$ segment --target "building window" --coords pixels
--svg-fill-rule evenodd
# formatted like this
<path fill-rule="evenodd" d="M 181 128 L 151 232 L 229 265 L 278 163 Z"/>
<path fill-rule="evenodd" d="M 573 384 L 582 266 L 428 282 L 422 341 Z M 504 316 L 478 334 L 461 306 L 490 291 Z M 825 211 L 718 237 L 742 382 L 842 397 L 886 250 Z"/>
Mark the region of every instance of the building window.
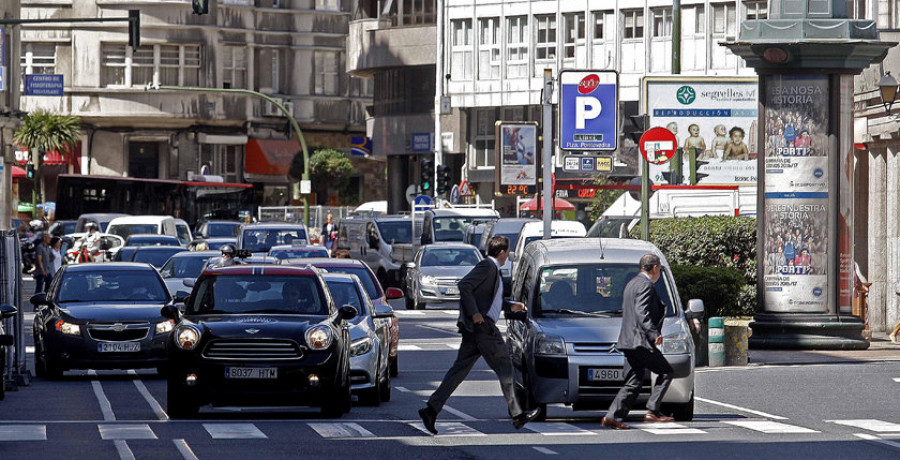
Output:
<path fill-rule="evenodd" d="M 341 7 L 340 0 L 316 0 L 316 10 L 335 11 L 340 11 Z"/>
<path fill-rule="evenodd" d="M 526 16 L 507 17 L 507 51 L 506 55 L 507 73 L 507 78 L 527 77 L 528 41 L 528 29 Z"/>
<path fill-rule="evenodd" d="M 208 166 L 211 175 L 215 175 L 222 176 L 225 182 L 234 183 L 240 182 L 239 171 L 239 166 L 242 162 L 243 145 L 237 145 L 207 144 L 201 144 L 201 151 L 199 157 L 198 172 L 204 166 Z"/>
<path fill-rule="evenodd" d="M 51 43 L 27 43 L 22 45 L 21 56 L 21 66 L 22 74 L 54 74 L 56 63 L 56 45 Z"/>
<path fill-rule="evenodd" d="M 695 26 L 693 30 L 694 34 L 701 35 L 705 33 L 706 25 L 706 19 L 705 10 L 703 5 L 697 5 L 692 8 L 694 10 Z"/>
<path fill-rule="evenodd" d="M 607 30 L 606 29 L 607 24 L 605 24 L 606 17 L 610 13 L 603 11 L 592 12 L 594 22 L 593 37 L 594 41 L 602 41 L 606 39 Z M 611 27 L 612 23 L 607 26 Z"/>
<path fill-rule="evenodd" d="M 767 8 L 768 4 L 767 0 L 744 0 L 744 4 L 746 11 L 746 20 L 764 20 L 768 18 L 768 10 Z"/>
<path fill-rule="evenodd" d="M 338 73 L 339 63 L 339 57 L 337 52 L 327 51 L 316 51 L 314 56 L 315 62 L 315 94 L 333 96 L 339 94 L 339 77 Z"/>
<path fill-rule="evenodd" d="M 729 3 L 711 4 L 712 10 L 713 30 L 713 34 L 718 35 L 735 36 L 736 14 L 733 4 Z"/>
<path fill-rule="evenodd" d="M 556 58 L 557 50 L 557 39 L 556 35 L 557 27 L 555 15 L 543 15 L 535 17 L 537 33 L 537 38 L 535 48 L 536 60 L 552 60 Z"/>
<path fill-rule="evenodd" d="M 156 45 L 159 51 L 159 71 L 160 75 L 159 82 L 163 85 L 198 86 L 199 82 L 200 58 L 199 46 L 160 45 Z"/>
<path fill-rule="evenodd" d="M 113 86 L 144 86 L 148 84 L 155 84 L 179 86 L 200 86 L 200 45 L 157 45 L 141 47 L 134 51 L 128 45 L 103 43 L 101 47 L 102 63 L 101 84 L 106 87 Z"/>
<path fill-rule="evenodd" d="M 349 92 L 351 97 L 356 97 L 371 98 L 374 93 L 374 78 L 349 78 Z"/>
<path fill-rule="evenodd" d="M 225 46 L 223 49 L 223 69 L 222 88 L 232 88 L 247 89 L 247 69 L 246 52 L 243 47 L 235 46 Z"/>
<path fill-rule="evenodd" d="M 473 130 L 475 134 L 473 152 L 473 158 L 471 163 L 477 168 L 485 168 L 494 167 L 495 161 L 495 139 L 494 124 L 497 119 L 497 114 L 495 109 L 491 108 L 489 109 L 475 109 L 475 115 L 473 118 L 476 125 Z"/>
<path fill-rule="evenodd" d="M 500 79 L 500 61 L 499 18 L 483 18 L 479 20 L 479 79 Z"/>
<path fill-rule="evenodd" d="M 459 19 L 451 21 L 451 75 L 456 80 L 468 80 L 472 78 L 473 54 L 473 36 L 472 23 L 471 19 Z"/>
<path fill-rule="evenodd" d="M 624 17 L 623 39 L 639 39 L 644 37 L 644 15 L 643 10 L 627 10 L 622 13 Z"/>
<path fill-rule="evenodd" d="M 402 0 L 403 4 L 403 25 L 424 24 L 434 24 L 436 20 L 435 9 L 435 0 Z M 399 0 L 392 3 L 399 3 Z"/>
<path fill-rule="evenodd" d="M 656 8 L 651 10 L 652 18 L 652 37 L 657 38 L 669 38 L 672 34 L 672 12 L 671 8 Z"/>
<path fill-rule="evenodd" d="M 584 13 L 568 13 L 564 15 L 565 25 L 564 46 L 565 58 L 575 58 L 576 46 L 583 46 L 585 41 L 585 17 Z"/>

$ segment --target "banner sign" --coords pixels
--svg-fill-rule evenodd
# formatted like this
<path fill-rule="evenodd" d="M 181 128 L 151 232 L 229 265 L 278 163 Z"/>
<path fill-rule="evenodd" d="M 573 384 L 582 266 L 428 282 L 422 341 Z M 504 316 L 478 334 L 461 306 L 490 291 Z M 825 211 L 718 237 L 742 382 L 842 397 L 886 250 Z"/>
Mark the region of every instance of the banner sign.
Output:
<path fill-rule="evenodd" d="M 63 75 L 59 74 L 27 74 L 25 77 L 25 88 L 24 95 L 29 96 L 63 96 Z"/>

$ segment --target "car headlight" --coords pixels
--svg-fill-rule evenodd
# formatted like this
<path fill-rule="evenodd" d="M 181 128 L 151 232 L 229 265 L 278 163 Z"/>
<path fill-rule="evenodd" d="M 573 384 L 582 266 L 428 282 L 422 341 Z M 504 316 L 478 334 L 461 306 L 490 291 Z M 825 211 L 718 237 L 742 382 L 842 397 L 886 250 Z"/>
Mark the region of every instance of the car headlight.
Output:
<path fill-rule="evenodd" d="M 307 344 L 311 349 L 319 350 L 328 348 L 332 342 L 332 334 L 330 328 L 323 326 L 318 326 L 308 330 L 305 336 Z"/>
<path fill-rule="evenodd" d="M 164 321 L 156 324 L 155 330 L 157 334 L 164 334 L 170 332 L 174 329 L 174 320 L 170 320 Z"/>
<path fill-rule="evenodd" d="M 565 344 L 562 338 L 554 336 L 545 335 L 541 335 L 538 339 L 535 346 L 535 354 L 550 355 L 565 355 L 566 351 Z"/>
<path fill-rule="evenodd" d="M 196 347 L 201 335 L 199 330 L 192 326 L 180 326 L 176 331 L 176 338 L 175 342 L 178 347 L 184 350 L 192 350 Z"/>
<path fill-rule="evenodd" d="M 435 277 L 426 275 L 422 275 L 420 279 L 420 283 L 423 284 L 433 285 L 437 283 L 437 281 Z"/>
<path fill-rule="evenodd" d="M 691 343 L 689 339 L 679 335 L 673 335 L 669 336 L 664 336 L 661 351 L 664 354 L 689 354 L 691 349 Z"/>
<path fill-rule="evenodd" d="M 363 338 L 352 342 L 350 349 L 350 356 L 354 357 L 366 354 L 373 349 L 373 340 L 367 336 Z"/>
<path fill-rule="evenodd" d="M 58 320 L 55 325 L 57 331 L 61 332 L 63 334 L 67 335 L 80 336 L 80 326 L 76 324 L 69 323 L 61 320 Z"/>

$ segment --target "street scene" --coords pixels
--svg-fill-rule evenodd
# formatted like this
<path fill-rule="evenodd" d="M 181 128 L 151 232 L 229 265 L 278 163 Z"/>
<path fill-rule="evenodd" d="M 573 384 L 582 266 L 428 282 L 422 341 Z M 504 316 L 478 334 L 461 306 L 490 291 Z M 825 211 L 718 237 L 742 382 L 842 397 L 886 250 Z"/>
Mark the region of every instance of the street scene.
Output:
<path fill-rule="evenodd" d="M 900 61 L 900 9 L 867 0 L 636 0 L 568 2 L 545 0 L 150 0 L 141 2 L 9 0 L 0 11 L 0 457 L 149 459 L 340 458 L 488 459 L 497 458 L 786 458 L 863 459 L 900 457 L 900 417 L 890 399 L 900 388 L 900 257 L 894 246 L 898 230 L 900 83 L 891 73 Z"/>

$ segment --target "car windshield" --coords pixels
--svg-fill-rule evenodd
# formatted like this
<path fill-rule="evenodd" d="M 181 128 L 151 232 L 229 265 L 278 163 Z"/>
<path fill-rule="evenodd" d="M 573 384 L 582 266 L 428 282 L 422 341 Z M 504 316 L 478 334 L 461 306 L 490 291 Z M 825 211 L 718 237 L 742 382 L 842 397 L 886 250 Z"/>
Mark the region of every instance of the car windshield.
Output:
<path fill-rule="evenodd" d="M 592 238 L 600 237 L 619 238 L 620 236 L 620 232 L 624 231 L 627 236 L 628 226 L 633 219 L 629 218 L 600 218 L 588 231 L 585 237 Z"/>
<path fill-rule="evenodd" d="M 639 273 L 639 266 L 635 264 L 623 264 L 604 263 L 596 264 L 565 265 L 542 267 L 540 278 L 539 295 L 533 313 L 536 317 L 550 314 L 584 314 L 617 315 L 621 314 L 624 288 L 631 279 Z M 664 269 L 662 275 L 656 285 L 656 289 L 662 302 L 666 305 L 666 315 L 672 317 L 675 313 L 668 286 L 669 273 Z"/>
<path fill-rule="evenodd" d="M 268 252 L 273 246 L 285 244 L 290 245 L 294 240 L 298 239 L 307 240 L 307 235 L 304 229 L 291 228 L 289 229 L 247 229 L 243 231 L 242 240 L 242 249 L 248 249 L 254 252 Z"/>
<path fill-rule="evenodd" d="M 207 223 L 206 233 L 208 238 L 223 237 L 233 237 L 237 235 L 240 224 L 238 223 L 224 223 L 216 222 L 216 223 Z"/>
<path fill-rule="evenodd" d="M 436 217 L 433 219 L 434 233 L 434 242 L 445 241 L 464 241 L 466 229 L 471 225 L 487 223 L 497 220 L 497 217 L 483 216 L 449 216 L 445 217 Z"/>
<path fill-rule="evenodd" d="M 148 263 L 157 268 L 161 268 L 168 260 L 173 255 L 184 250 L 176 247 L 171 250 L 154 250 L 150 251 L 140 250 L 135 251 L 131 261 L 136 262 Z"/>
<path fill-rule="evenodd" d="M 180 244 L 176 238 L 159 236 L 159 237 L 142 237 L 133 237 L 128 239 L 126 244 L 129 246 L 139 247 L 146 246 L 154 246 Z"/>
<path fill-rule="evenodd" d="M 176 225 L 177 234 L 177 238 L 182 245 L 187 245 L 192 239 L 190 234 L 189 229 L 186 225 Z"/>
<path fill-rule="evenodd" d="M 186 314 L 241 314 L 262 313 L 327 315 L 329 311 L 317 277 L 309 276 L 246 275 L 224 275 L 205 278 L 195 288 L 192 300 L 187 307 Z"/>
<path fill-rule="evenodd" d="M 77 302 L 169 302 L 169 296 L 168 291 L 154 270 L 128 270 L 80 272 L 67 271 L 57 289 L 56 301 L 60 303 Z"/>
<path fill-rule="evenodd" d="M 339 273 L 354 274 L 360 279 L 366 292 L 370 299 L 376 299 L 382 296 L 381 292 L 377 285 L 377 281 L 369 270 L 364 267 L 324 267 L 328 272 Z"/>
<path fill-rule="evenodd" d="M 367 308 L 364 308 L 365 302 L 360 296 L 354 284 L 346 281 L 327 280 L 326 283 L 330 291 L 335 304 L 338 308 L 347 305 L 352 305 L 357 311 L 358 315 L 349 321 L 353 324 L 359 324 L 364 319 L 368 313 Z"/>
<path fill-rule="evenodd" d="M 397 221 L 385 222 L 377 221 L 376 223 L 384 241 L 392 243 L 396 243 L 407 244 L 412 243 L 412 231 L 410 222 Z"/>
<path fill-rule="evenodd" d="M 231 239 L 227 240 L 223 239 L 224 240 L 207 240 L 207 244 L 210 250 L 216 250 L 220 249 L 222 245 L 229 244 L 236 245 L 236 239 Z"/>
<path fill-rule="evenodd" d="M 209 257 L 171 257 L 165 264 L 160 271 L 161 276 L 166 279 L 171 278 L 198 278 Z"/>
<path fill-rule="evenodd" d="M 126 239 L 131 235 L 136 234 L 156 234 L 160 233 L 156 224 L 118 224 L 112 228 L 108 233 L 111 233 Z"/>
<path fill-rule="evenodd" d="M 270 250 L 269 255 L 278 259 L 281 260 L 292 258 L 319 258 L 323 257 L 326 258 L 330 256 L 325 248 L 306 248 L 302 249 L 299 248 L 295 249 L 274 249 Z"/>
<path fill-rule="evenodd" d="M 422 267 L 443 266 L 473 266 L 478 263 L 481 259 L 478 252 L 473 248 L 427 248 L 423 253 L 420 264 Z"/>
<path fill-rule="evenodd" d="M 505 236 L 509 241 L 509 247 L 512 250 L 517 247 L 518 237 L 519 239 L 519 234 L 518 232 L 516 233 L 500 233 L 493 235 L 496 236 Z"/>

